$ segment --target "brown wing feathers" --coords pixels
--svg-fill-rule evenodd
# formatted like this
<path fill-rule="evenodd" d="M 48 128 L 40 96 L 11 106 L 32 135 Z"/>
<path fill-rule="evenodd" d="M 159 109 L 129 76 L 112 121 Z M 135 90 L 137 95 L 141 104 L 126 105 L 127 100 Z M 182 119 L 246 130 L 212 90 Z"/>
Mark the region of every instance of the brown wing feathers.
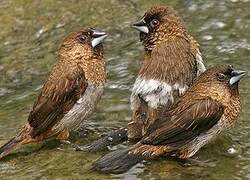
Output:
<path fill-rule="evenodd" d="M 37 100 L 34 105 L 32 110 L 29 116 L 28 121 L 31 127 L 33 127 L 32 136 L 34 137 L 47 130 L 55 124 L 69 111 L 84 92 L 86 90 L 87 84 L 84 74 L 83 70 L 77 67 L 75 70 L 70 73 L 65 77 L 58 78 L 57 83 L 48 81 L 44 86 Z"/>
<path fill-rule="evenodd" d="M 183 102 L 177 103 L 175 109 L 165 113 L 173 117 L 170 118 L 168 117 L 163 120 L 165 121 L 157 122 L 157 127 L 162 127 L 153 131 L 151 126 L 151 132 L 148 137 L 142 140 L 142 143 L 155 145 L 164 144 L 172 144 L 172 145 L 176 142 L 181 142 L 186 143 L 192 140 L 200 134 L 207 131 L 219 121 L 223 113 L 223 106 L 219 103 L 208 98 L 203 100 L 195 100 Z M 187 99 L 183 98 L 184 101 Z"/>

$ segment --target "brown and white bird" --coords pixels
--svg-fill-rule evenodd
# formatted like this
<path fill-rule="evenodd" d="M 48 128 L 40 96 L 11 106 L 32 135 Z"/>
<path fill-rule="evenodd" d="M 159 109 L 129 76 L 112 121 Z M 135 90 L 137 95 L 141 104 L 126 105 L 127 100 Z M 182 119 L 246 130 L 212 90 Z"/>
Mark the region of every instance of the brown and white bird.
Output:
<path fill-rule="evenodd" d="M 157 116 L 162 107 L 168 107 L 191 86 L 195 78 L 205 71 L 205 69 L 199 48 L 199 44 L 195 40 L 189 33 L 184 23 L 175 10 L 167 6 L 154 6 L 147 11 L 141 20 L 131 26 L 140 31 L 140 39 L 143 43 L 145 52 L 143 62 L 133 87 L 131 97 L 132 120 L 128 125 L 128 137 L 131 139 L 140 139 L 147 131 L 147 129 Z"/>
<path fill-rule="evenodd" d="M 131 120 L 128 124 L 127 128 L 123 128 L 110 132 L 105 136 L 89 145 L 87 148 L 90 151 L 95 151 L 114 145 L 118 144 L 128 139 L 137 141 L 141 139 L 144 134 L 146 134 L 148 128 L 154 121 L 161 112 L 163 108 L 169 107 L 176 99 L 184 93 L 193 82 L 195 78 L 205 71 L 205 69 L 197 41 L 190 35 L 184 23 L 175 10 L 167 6 L 154 6 L 147 11 L 141 20 L 133 24 L 132 27 L 140 31 L 140 39 L 144 46 L 144 58 L 137 78 L 133 86 L 132 93 L 130 99 L 132 112 L 132 116 Z"/>
<path fill-rule="evenodd" d="M 85 119 L 92 113 L 103 93 L 104 85 L 106 81 L 106 73 L 105 62 L 103 54 L 103 49 L 102 42 L 107 37 L 106 33 L 91 28 L 87 29 L 83 29 L 77 32 L 72 33 L 65 38 L 57 53 L 57 62 L 53 67 L 38 97 L 33 106 L 33 108 L 29 115 L 27 124 L 23 126 L 23 127 L 17 135 L 0 148 L 0 158 L 4 157 L 17 147 L 19 145 L 39 142 L 49 138 L 56 138 L 62 140 L 66 140 L 69 136 L 69 131 L 77 128 L 81 123 Z"/>
<path fill-rule="evenodd" d="M 232 68 L 232 66 L 220 65 L 205 71 L 195 82 L 180 99 L 170 107 L 165 110 L 160 118 L 155 121 L 149 129 L 147 133 L 142 140 L 128 149 L 115 151 L 106 155 L 95 163 L 95 168 L 100 171 L 111 173 L 121 173 L 126 171 L 139 162 L 143 160 L 147 160 L 162 156 L 175 156 L 182 159 L 186 159 L 191 157 L 202 147 L 218 135 L 222 131 L 233 126 L 235 123 L 240 112 L 240 99 L 238 85 L 241 78 L 245 75 L 246 71 L 237 71 Z"/>

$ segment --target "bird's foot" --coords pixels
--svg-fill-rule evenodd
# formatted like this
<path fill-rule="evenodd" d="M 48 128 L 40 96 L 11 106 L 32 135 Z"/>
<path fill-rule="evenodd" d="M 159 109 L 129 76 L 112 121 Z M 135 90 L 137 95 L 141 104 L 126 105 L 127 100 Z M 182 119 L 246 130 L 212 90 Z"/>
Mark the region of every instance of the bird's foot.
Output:
<path fill-rule="evenodd" d="M 71 142 L 67 140 L 60 140 L 61 143 L 65 145 L 69 146 L 75 150 L 78 151 L 84 151 L 85 150 L 86 152 L 86 148 L 83 147 L 85 146 L 81 146 Z"/>

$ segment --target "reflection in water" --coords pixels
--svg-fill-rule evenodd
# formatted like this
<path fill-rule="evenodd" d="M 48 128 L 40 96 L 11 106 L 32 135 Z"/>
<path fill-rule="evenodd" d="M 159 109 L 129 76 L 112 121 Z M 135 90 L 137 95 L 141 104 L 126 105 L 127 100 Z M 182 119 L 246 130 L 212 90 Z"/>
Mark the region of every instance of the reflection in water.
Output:
<path fill-rule="evenodd" d="M 68 33 L 86 26 L 99 27 L 110 33 L 110 35 L 105 44 L 105 49 L 109 75 L 109 81 L 102 99 L 95 114 L 86 123 L 88 131 L 78 143 L 88 143 L 95 139 L 101 134 L 113 128 L 125 125 L 130 119 L 129 99 L 130 89 L 135 78 L 142 55 L 142 47 L 136 31 L 129 28 L 129 24 L 139 18 L 149 7 L 157 2 L 164 3 L 160 0 L 154 1 L 143 0 L 137 1 L 106 0 L 82 1 L 73 0 L 69 1 L 32 1 L 2 0 L 0 4 L 0 117 L 0 144 L 4 143 L 17 132 L 26 120 L 29 111 L 36 96 L 40 89 L 49 69 L 54 62 L 54 53 L 64 36 Z M 32 177 L 36 178 L 43 177 L 51 178 L 56 177 L 74 177 L 94 179 L 122 178 L 127 179 L 139 178 L 144 179 L 159 179 L 165 177 L 171 179 L 183 179 L 188 177 L 192 179 L 245 179 L 250 178 L 250 127 L 249 122 L 250 112 L 248 86 L 250 80 L 247 76 L 241 83 L 242 111 L 239 121 L 235 128 L 225 133 L 216 140 L 202 149 L 195 157 L 200 163 L 194 164 L 179 162 L 167 159 L 162 159 L 149 163 L 139 165 L 127 173 L 117 176 L 103 175 L 90 171 L 91 163 L 106 152 L 94 154 L 73 151 L 70 147 L 61 145 L 56 141 L 51 141 L 38 145 L 25 146 L 4 160 L 0 162 L 0 178 Z M 249 39 L 250 23 L 249 12 L 250 4 L 248 0 L 197 1 L 191 0 L 187 1 L 169 0 L 168 5 L 174 6 L 185 20 L 190 31 L 200 42 L 205 60 L 208 66 L 220 63 L 229 63 L 246 70 L 250 69 L 250 44 Z"/>

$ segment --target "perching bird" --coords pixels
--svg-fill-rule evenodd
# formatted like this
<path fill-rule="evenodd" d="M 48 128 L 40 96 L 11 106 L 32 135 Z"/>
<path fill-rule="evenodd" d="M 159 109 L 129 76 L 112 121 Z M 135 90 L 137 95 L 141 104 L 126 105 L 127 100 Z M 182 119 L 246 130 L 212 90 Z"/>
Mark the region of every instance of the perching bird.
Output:
<path fill-rule="evenodd" d="M 53 67 L 40 93 L 37 98 L 29 115 L 27 124 L 23 126 L 23 127 L 17 135 L 0 148 L 0 158 L 4 157 L 12 151 L 19 145 L 39 142 L 49 138 L 56 138 L 62 140 L 66 140 L 69 136 L 69 131 L 77 128 L 81 123 L 85 119 L 92 113 L 102 94 L 106 80 L 106 70 L 103 52 L 102 42 L 107 37 L 107 33 L 90 28 L 72 33 L 65 38 L 57 53 L 57 62 Z"/>
<path fill-rule="evenodd" d="M 128 149 L 115 151 L 108 154 L 103 157 L 96 162 L 94 168 L 100 171 L 110 173 L 121 173 L 127 171 L 134 165 L 143 160 L 147 160 L 162 156 L 175 156 L 182 159 L 186 159 L 192 156 L 202 147 L 218 135 L 222 131 L 233 126 L 236 121 L 240 111 L 240 99 L 238 85 L 241 78 L 245 75 L 245 71 L 235 71 L 231 66 L 221 65 L 210 69 L 204 72 L 187 91 L 184 95 L 177 100 L 170 108 L 163 112 L 162 116 L 151 125 L 147 133 L 142 140 Z"/>
<path fill-rule="evenodd" d="M 131 26 L 140 31 L 140 39 L 143 43 L 145 52 L 144 53 L 144 58 L 139 73 L 132 90 L 131 99 L 132 119 L 128 126 L 128 135 L 129 139 L 139 139 L 147 132 L 147 128 L 152 124 L 157 117 L 157 114 L 161 112 L 162 107 L 168 107 L 191 86 L 195 78 L 205 71 L 205 69 L 197 41 L 190 35 L 182 20 L 177 13 L 177 12 L 170 7 L 164 6 L 154 6 L 147 11 L 141 20 Z"/>

